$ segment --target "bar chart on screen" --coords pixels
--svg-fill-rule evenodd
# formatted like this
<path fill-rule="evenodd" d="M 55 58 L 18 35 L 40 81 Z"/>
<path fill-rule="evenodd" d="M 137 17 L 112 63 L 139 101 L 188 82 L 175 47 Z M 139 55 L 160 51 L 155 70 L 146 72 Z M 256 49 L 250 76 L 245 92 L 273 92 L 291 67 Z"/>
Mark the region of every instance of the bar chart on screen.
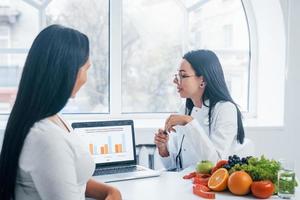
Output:
<path fill-rule="evenodd" d="M 102 163 L 117 161 L 121 161 L 126 160 L 133 159 L 134 155 L 133 146 L 132 135 L 132 131 L 131 126 L 125 126 L 95 127 L 91 127 L 79 129 L 75 130 L 77 134 L 82 140 L 84 145 L 96 162 L 104 162 Z"/>
<path fill-rule="evenodd" d="M 92 155 L 97 155 L 102 154 L 102 155 L 118 153 L 122 153 L 126 152 L 126 147 L 125 134 L 119 134 L 117 135 L 111 136 L 113 135 L 103 136 L 102 140 L 92 141 L 90 141 L 89 146 L 89 150 Z M 106 143 L 102 143 L 106 141 L 108 142 Z"/>

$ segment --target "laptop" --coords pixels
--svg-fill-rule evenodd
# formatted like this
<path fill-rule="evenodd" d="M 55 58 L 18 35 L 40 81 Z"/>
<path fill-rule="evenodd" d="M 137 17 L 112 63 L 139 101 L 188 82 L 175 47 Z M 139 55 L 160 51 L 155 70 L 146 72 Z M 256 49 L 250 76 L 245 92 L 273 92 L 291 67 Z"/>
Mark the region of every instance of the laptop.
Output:
<path fill-rule="evenodd" d="M 86 143 L 86 148 L 88 149 L 92 156 L 96 165 L 96 168 L 93 175 L 95 177 L 103 182 L 110 182 L 134 179 L 142 178 L 159 176 L 161 172 L 137 165 L 136 157 L 134 129 L 134 125 L 133 120 L 117 120 L 115 121 L 80 122 L 76 122 L 72 123 L 72 128 L 74 129 L 74 133 L 79 135 Z"/>

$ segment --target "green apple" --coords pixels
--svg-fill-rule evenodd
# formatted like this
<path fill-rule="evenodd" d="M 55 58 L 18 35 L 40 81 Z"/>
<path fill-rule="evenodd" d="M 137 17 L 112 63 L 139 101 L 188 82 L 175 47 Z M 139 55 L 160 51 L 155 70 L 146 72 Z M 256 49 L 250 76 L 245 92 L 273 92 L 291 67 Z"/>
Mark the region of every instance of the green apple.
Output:
<path fill-rule="evenodd" d="M 210 161 L 206 160 L 202 160 L 202 161 L 197 163 L 196 167 L 196 171 L 203 174 L 209 174 L 211 170 L 214 166 L 214 164 Z"/>

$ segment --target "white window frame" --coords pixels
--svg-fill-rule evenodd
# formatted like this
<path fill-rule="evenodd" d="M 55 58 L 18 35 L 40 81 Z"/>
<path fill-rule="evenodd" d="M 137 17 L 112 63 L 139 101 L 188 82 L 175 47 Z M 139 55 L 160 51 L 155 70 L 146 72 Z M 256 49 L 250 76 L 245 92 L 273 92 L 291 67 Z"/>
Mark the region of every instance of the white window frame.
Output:
<path fill-rule="evenodd" d="M 63 114 L 70 122 L 77 121 L 92 121 L 112 119 L 134 119 L 137 128 L 142 129 L 145 131 L 154 127 L 163 127 L 165 120 L 171 113 L 137 113 L 139 114 L 131 113 L 122 113 L 122 82 L 121 84 L 122 76 L 122 0 L 114 1 L 110 0 L 109 16 L 110 16 L 109 38 L 110 42 L 110 54 L 109 59 L 110 63 L 109 76 L 109 114 L 99 114 L 95 113 L 91 114 Z M 255 96 L 256 92 L 256 85 L 248 89 L 249 94 L 248 97 L 249 112 L 242 113 L 245 120 L 254 119 L 256 116 L 255 108 L 256 108 Z M 255 35 L 255 27 L 253 24 L 253 28 L 249 27 L 249 37 L 251 36 L 250 52 L 254 52 L 257 47 L 257 41 Z M 256 60 L 253 54 L 250 59 L 250 71 L 249 69 L 250 77 L 256 78 L 255 74 L 256 72 Z M 247 13 L 245 8 L 246 15 L 252 12 L 250 9 Z M 245 0 L 242 0 L 243 5 Z M 249 19 L 247 24 L 250 24 Z M 251 60 L 254 59 L 254 62 Z M 258 81 L 254 81 L 255 83 Z"/>
<path fill-rule="evenodd" d="M 63 114 L 68 120 L 73 121 L 87 120 L 92 121 L 96 120 L 119 119 L 134 119 L 137 121 L 141 121 L 152 124 L 160 124 L 162 120 L 164 121 L 169 115 L 171 113 L 142 113 L 138 114 L 130 113 L 122 113 L 122 16 L 122 0 L 114 1 L 115 0 L 110 0 L 109 5 L 109 17 L 110 15 L 109 24 L 109 46 L 110 50 L 109 61 L 110 65 L 109 72 L 109 113 L 105 114 L 100 113 L 84 114 Z"/>
<path fill-rule="evenodd" d="M 109 27 L 110 52 L 109 59 L 110 64 L 109 73 L 109 114 L 64 114 L 65 118 L 71 121 L 89 121 L 115 119 L 135 119 L 138 128 L 143 128 L 162 127 L 165 120 L 168 117 L 169 113 L 137 114 L 122 114 L 122 103 L 121 92 L 122 86 L 121 82 L 122 62 L 122 5 L 122 0 L 114 1 L 115 0 L 110 0 L 109 5 L 110 26 Z M 250 33 L 250 50 L 251 54 L 250 65 L 250 73 L 249 96 L 249 113 L 243 113 L 246 127 L 283 127 L 283 116 L 275 119 L 275 124 L 269 121 L 264 118 L 260 118 L 259 115 L 265 116 L 263 115 L 268 111 L 264 110 L 256 112 L 259 107 L 257 103 L 264 97 L 257 96 L 259 81 L 264 74 L 259 70 L 263 57 L 260 53 L 258 35 L 260 34 L 257 28 L 256 14 L 253 9 L 253 5 L 257 5 L 262 2 L 259 0 L 242 0 L 243 5 L 244 5 Z M 41 28 L 45 26 L 45 18 L 42 18 L 43 13 L 50 0 L 46 1 L 41 5 L 32 0 L 24 0 L 40 10 L 40 24 Z M 0 52 L 13 53 L 27 53 L 29 49 L 23 49 L 0 49 Z M 277 8 L 276 12 L 280 12 L 277 3 L 280 6 L 279 0 L 275 2 L 268 0 L 264 4 L 265 9 L 267 4 L 276 3 Z M 8 115 L 1 114 L 0 117 L 0 121 L 7 121 Z M 286 60 L 285 42 L 282 56 L 282 60 Z M 283 114 L 283 109 L 278 109 L 277 115 Z M 280 94 L 284 94 L 284 90 L 281 89 Z M 282 26 L 277 26 L 279 32 Z M 280 107 L 283 101 L 279 99 Z M 283 35 L 279 35 L 280 39 L 282 39 Z M 284 82 L 282 87 L 284 88 Z"/>
<path fill-rule="evenodd" d="M 252 8 L 250 0 L 242 0 L 242 3 L 246 18 L 248 26 L 249 36 L 249 42 L 250 46 L 249 48 L 250 52 L 250 56 L 249 73 L 248 78 L 249 76 L 248 93 L 248 112 L 243 113 L 243 116 L 247 119 L 252 119 L 256 118 L 257 114 L 257 106 L 256 102 L 257 96 L 257 75 L 258 57 L 258 53 L 254 53 L 259 51 L 258 50 L 258 43 L 255 18 Z"/>

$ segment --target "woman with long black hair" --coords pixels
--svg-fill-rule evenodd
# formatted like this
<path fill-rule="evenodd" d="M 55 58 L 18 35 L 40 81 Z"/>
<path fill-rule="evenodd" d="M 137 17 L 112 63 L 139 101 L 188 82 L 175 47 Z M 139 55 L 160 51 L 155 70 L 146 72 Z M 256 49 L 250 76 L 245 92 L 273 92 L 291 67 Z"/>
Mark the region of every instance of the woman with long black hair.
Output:
<path fill-rule="evenodd" d="M 175 76 L 174 82 L 181 97 L 186 99 L 186 104 L 179 114 L 172 115 L 166 120 L 164 129 L 159 129 L 155 136 L 155 142 L 158 148 L 159 154 L 164 165 L 168 169 L 181 169 L 195 164 L 201 160 L 209 160 L 216 163 L 219 159 L 227 159 L 229 155 L 237 154 L 240 155 L 249 155 L 253 153 L 253 144 L 248 140 L 244 139 L 245 135 L 243 126 L 241 113 L 237 105 L 233 100 L 226 85 L 222 68 L 218 58 L 214 52 L 207 50 L 199 50 L 189 52 L 184 55 L 178 72 Z"/>
<path fill-rule="evenodd" d="M 84 200 L 85 196 L 97 199 L 121 199 L 120 193 L 117 189 L 90 179 L 95 166 L 89 153 L 69 127 L 57 114 L 66 104 L 70 97 L 74 97 L 80 88 L 87 80 L 87 71 L 90 66 L 89 55 L 89 42 L 87 36 L 76 30 L 58 25 L 51 25 L 40 32 L 34 41 L 29 51 L 22 74 L 15 103 L 11 112 L 6 128 L 0 158 L 0 200 L 36 200 L 40 199 L 47 200 Z"/>

